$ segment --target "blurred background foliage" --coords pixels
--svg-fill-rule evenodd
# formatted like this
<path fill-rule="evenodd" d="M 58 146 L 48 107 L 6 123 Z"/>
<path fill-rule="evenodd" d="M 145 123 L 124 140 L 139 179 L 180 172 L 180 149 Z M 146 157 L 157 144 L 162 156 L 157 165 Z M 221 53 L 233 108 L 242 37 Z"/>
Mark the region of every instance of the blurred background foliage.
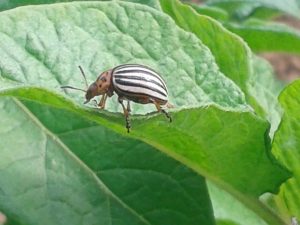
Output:
<path fill-rule="evenodd" d="M 224 0 L 212 1 L 196 0 L 185 0 L 184 2 L 192 4 L 197 11 L 212 17 L 225 24 L 229 21 L 236 23 L 228 28 L 239 34 L 247 40 L 241 31 L 243 25 L 253 25 L 257 24 L 257 29 L 262 31 L 270 29 L 270 30 L 276 29 L 277 26 L 282 28 L 282 30 L 286 29 L 287 34 L 278 34 L 279 39 L 272 41 L 271 45 L 275 45 L 273 49 L 264 49 L 263 47 L 267 43 L 262 43 L 261 49 L 250 42 L 251 50 L 256 50 L 258 54 L 269 61 L 272 65 L 278 78 L 284 81 L 292 81 L 300 77 L 300 50 L 299 37 L 295 38 L 295 42 L 290 44 L 291 46 L 289 50 L 285 51 L 285 49 L 276 49 L 276 45 L 280 42 L 280 38 L 286 35 L 292 35 L 293 31 L 299 34 L 295 36 L 299 36 L 300 28 L 300 24 L 299 1 L 247 1 Z M 274 27 L 270 27 L 272 23 Z M 271 31 L 267 35 L 272 34 Z M 287 42 L 291 42 L 289 39 Z"/>

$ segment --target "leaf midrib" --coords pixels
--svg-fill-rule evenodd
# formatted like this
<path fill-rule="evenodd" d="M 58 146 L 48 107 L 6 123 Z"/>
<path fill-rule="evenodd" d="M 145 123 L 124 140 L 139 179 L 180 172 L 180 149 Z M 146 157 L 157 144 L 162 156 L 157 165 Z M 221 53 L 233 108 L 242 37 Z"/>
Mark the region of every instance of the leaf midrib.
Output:
<path fill-rule="evenodd" d="M 14 97 L 12 99 L 19 108 L 28 116 L 31 121 L 35 124 L 49 137 L 56 143 L 75 161 L 76 161 L 79 166 L 89 174 L 93 177 L 100 189 L 112 198 L 116 200 L 122 206 L 141 221 L 144 224 L 149 225 L 153 225 L 136 211 L 124 202 L 106 186 L 93 170 L 90 168 L 79 158 L 55 135 L 47 129 L 29 109 L 20 101 Z"/>

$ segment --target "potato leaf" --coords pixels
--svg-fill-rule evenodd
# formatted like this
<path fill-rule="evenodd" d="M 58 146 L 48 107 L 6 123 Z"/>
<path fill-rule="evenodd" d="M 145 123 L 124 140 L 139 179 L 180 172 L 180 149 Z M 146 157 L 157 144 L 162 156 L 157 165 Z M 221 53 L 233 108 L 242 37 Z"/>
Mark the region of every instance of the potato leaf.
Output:
<path fill-rule="evenodd" d="M 297 30 L 286 25 L 281 24 L 277 23 L 271 23 L 253 19 L 241 24 L 225 23 L 224 26 L 228 29 L 242 37 L 249 45 L 253 51 L 258 52 L 284 52 L 296 54 L 300 55 L 300 32 Z"/>
<path fill-rule="evenodd" d="M 280 94 L 279 99 L 280 103 L 284 110 L 283 117 L 279 128 L 275 134 L 272 151 L 276 158 L 280 160 L 289 170 L 293 172 L 293 178 L 289 179 L 282 187 L 279 195 L 275 199 L 278 208 L 284 215 L 286 211 L 290 217 L 295 216 L 300 219 L 299 207 L 300 197 L 299 199 L 300 194 L 299 190 L 300 180 L 299 162 L 300 152 L 300 139 L 299 141 L 300 133 L 300 118 L 299 114 L 300 104 L 300 98 L 299 94 L 300 84 L 300 80 L 297 80 L 285 88 L 283 92 Z"/>

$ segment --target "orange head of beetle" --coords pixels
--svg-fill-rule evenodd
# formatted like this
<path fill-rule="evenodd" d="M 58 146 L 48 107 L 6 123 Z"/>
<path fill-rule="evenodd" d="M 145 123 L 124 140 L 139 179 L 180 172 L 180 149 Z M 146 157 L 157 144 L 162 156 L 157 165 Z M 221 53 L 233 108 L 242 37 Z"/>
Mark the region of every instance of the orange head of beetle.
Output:
<path fill-rule="evenodd" d="M 85 98 L 86 98 L 85 104 L 89 102 L 93 97 L 105 94 L 107 93 L 110 97 L 112 94 L 111 75 L 111 69 L 100 74 L 96 81 L 91 84 L 88 88 L 86 92 Z"/>

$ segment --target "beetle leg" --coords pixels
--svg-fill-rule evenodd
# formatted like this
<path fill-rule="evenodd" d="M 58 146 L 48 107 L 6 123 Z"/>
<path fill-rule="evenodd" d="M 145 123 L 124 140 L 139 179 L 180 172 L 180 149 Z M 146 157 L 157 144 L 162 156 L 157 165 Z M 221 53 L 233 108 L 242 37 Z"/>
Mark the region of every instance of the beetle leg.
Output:
<path fill-rule="evenodd" d="M 131 110 L 130 101 L 128 99 L 127 104 L 127 110 L 130 115 Z"/>
<path fill-rule="evenodd" d="M 169 120 L 171 122 L 172 122 L 172 118 L 168 112 L 163 109 L 162 109 L 160 104 L 154 100 L 152 100 L 152 101 L 156 107 L 158 112 L 160 112 L 164 113 Z"/>
<path fill-rule="evenodd" d="M 119 102 L 122 106 L 124 113 L 126 124 L 127 131 L 129 134 L 131 126 L 130 124 L 129 113 L 127 109 L 125 107 L 123 103 L 123 99 L 119 97 L 118 100 Z"/>
<path fill-rule="evenodd" d="M 172 118 L 168 112 L 163 109 L 160 110 L 166 115 L 167 119 L 168 117 L 170 124 L 172 122 Z"/>
<path fill-rule="evenodd" d="M 107 97 L 107 94 L 103 94 L 101 99 L 98 105 L 102 110 L 103 108 L 104 110 L 106 101 Z"/>

